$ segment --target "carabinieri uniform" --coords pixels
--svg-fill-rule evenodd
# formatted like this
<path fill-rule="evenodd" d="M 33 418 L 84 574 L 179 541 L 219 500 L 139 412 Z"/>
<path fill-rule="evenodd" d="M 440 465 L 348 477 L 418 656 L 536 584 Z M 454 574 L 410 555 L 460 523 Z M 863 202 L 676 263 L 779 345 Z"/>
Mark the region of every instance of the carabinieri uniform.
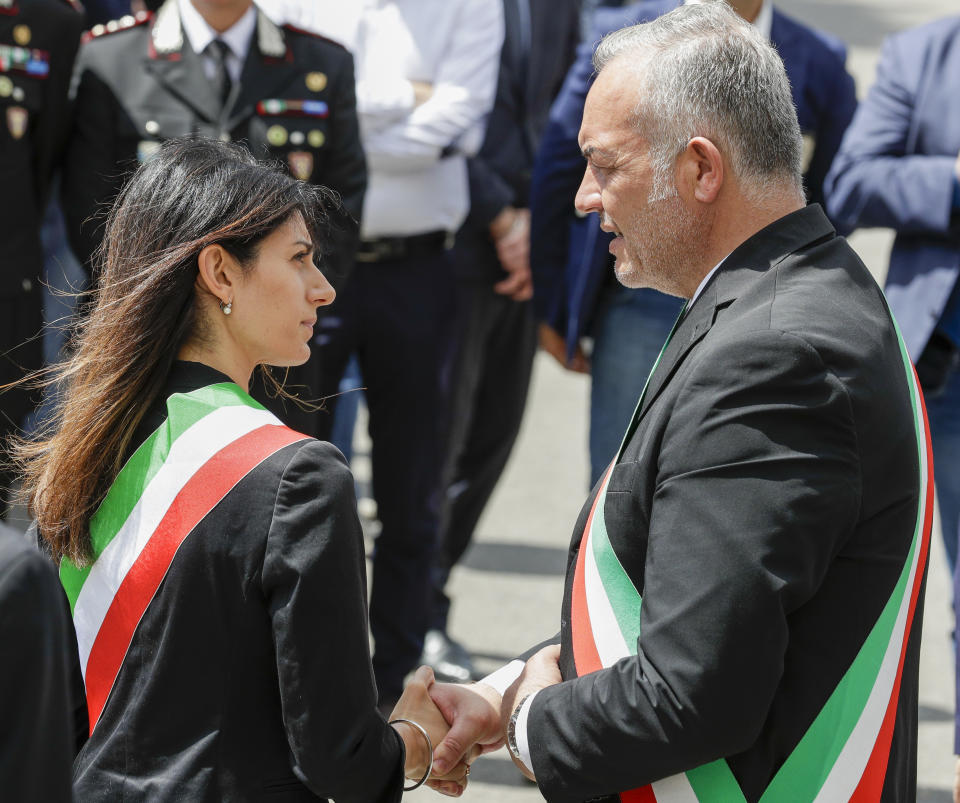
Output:
<path fill-rule="evenodd" d="M 42 322 L 41 276 L 43 263 L 40 228 L 51 177 L 65 143 L 69 114 L 67 96 L 72 67 L 80 41 L 83 19 L 79 8 L 68 0 L 0 0 L 0 187 L 0 321 L 0 385 L 17 380 L 27 371 L 41 367 L 42 343 L 38 335 Z M 27 392 L 7 391 L 0 399 L 0 436 L 15 430 L 33 406 Z M 0 473 L 0 485 L 9 486 L 9 478 Z"/>
<path fill-rule="evenodd" d="M 257 157 L 283 162 L 295 177 L 336 190 L 353 218 L 359 217 L 366 183 L 366 170 L 356 117 L 353 59 L 343 47 L 327 39 L 274 23 L 258 8 L 256 25 L 240 78 L 225 104 L 218 96 L 186 34 L 177 0 L 167 0 L 155 15 L 146 13 L 93 28 L 82 48 L 75 77 L 76 116 L 64 182 L 64 209 L 75 251 L 88 266 L 103 233 L 104 206 L 113 200 L 126 177 L 167 139 L 191 134 L 246 142 Z M 349 242 L 338 243 L 337 253 L 352 253 Z"/>

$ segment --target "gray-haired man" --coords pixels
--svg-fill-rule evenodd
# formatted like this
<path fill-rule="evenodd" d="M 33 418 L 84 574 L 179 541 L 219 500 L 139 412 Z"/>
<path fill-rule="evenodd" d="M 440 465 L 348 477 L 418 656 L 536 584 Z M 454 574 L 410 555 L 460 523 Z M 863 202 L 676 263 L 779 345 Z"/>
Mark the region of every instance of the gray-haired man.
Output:
<path fill-rule="evenodd" d="M 598 48 L 596 81 L 587 99 L 579 141 L 589 164 L 577 197 L 579 210 L 601 214 L 604 229 L 612 231 L 617 278 L 627 286 L 648 286 L 689 300 L 648 382 L 619 453 L 587 500 L 573 534 L 558 642 L 468 688 L 434 684 L 431 695 L 454 726 L 437 751 L 441 773 L 467 745 L 507 742 L 515 760 L 550 801 L 781 801 L 914 800 L 920 616 L 932 498 L 922 399 L 881 292 L 859 259 L 834 231 L 818 206 L 805 207 L 800 175 L 802 142 L 786 76 L 775 50 L 721 2 L 685 6 L 651 23 L 615 32 Z"/>

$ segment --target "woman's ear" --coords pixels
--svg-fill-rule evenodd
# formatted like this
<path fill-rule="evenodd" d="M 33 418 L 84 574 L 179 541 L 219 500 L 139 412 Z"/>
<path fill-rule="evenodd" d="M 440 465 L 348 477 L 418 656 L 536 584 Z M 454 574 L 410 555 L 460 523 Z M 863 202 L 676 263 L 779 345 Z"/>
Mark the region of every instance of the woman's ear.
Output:
<path fill-rule="evenodd" d="M 235 260 L 231 257 L 221 245 L 217 244 L 205 246 L 198 255 L 198 275 L 197 282 L 199 287 L 213 295 L 224 305 L 232 302 L 236 283 L 239 277 Z"/>

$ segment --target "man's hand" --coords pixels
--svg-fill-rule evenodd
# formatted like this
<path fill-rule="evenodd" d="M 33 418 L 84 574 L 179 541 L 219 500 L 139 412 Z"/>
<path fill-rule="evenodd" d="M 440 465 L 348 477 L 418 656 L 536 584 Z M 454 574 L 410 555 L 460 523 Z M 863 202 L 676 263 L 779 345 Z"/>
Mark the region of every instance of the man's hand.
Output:
<path fill-rule="evenodd" d="M 529 261 L 530 229 L 530 210 L 505 207 L 491 223 L 489 229 L 501 264 L 509 276 L 493 286 L 496 293 L 509 296 L 514 301 L 525 301 L 531 299 L 533 292 L 532 277 Z"/>
<path fill-rule="evenodd" d="M 449 732 L 434 752 L 434 771 L 438 774 L 449 773 L 466 755 L 468 762 L 481 753 L 496 749 L 502 745 L 500 718 L 501 697 L 495 689 L 482 683 L 467 685 L 433 683 L 429 688 L 430 696 L 450 726 Z M 431 781 L 431 787 L 436 788 Z"/>
<path fill-rule="evenodd" d="M 449 727 L 444 716 L 431 699 L 430 690 L 436 683 L 431 667 L 421 666 L 406 686 L 402 695 L 391 713 L 389 720 L 405 719 L 415 722 L 424 728 L 434 746 L 440 744 L 448 732 Z M 418 780 L 425 771 L 430 759 L 422 734 L 404 722 L 393 725 L 398 731 L 406 746 L 405 777 Z M 451 796 L 459 796 L 466 787 L 470 761 L 480 753 L 477 749 L 450 765 L 450 769 L 441 773 L 435 768 L 431 775 L 430 786 Z"/>
<path fill-rule="evenodd" d="M 574 372 L 590 374 L 590 363 L 579 344 L 572 358 L 568 361 L 566 355 L 566 344 L 562 335 L 546 323 L 539 323 L 538 334 L 540 348 L 546 352 L 565 368 Z"/>
<path fill-rule="evenodd" d="M 560 645 L 550 645 L 538 651 L 527 662 L 520 676 L 505 692 L 501 706 L 501 732 L 505 740 L 508 724 L 517 707 L 530 695 L 542 689 L 563 682 L 559 666 Z M 510 754 L 514 762 L 523 774 L 531 780 L 535 780 L 532 770 Z"/>
<path fill-rule="evenodd" d="M 420 81 L 410 81 L 414 92 L 414 103 L 415 107 L 419 107 L 431 99 L 434 91 L 434 87 L 431 83 Z"/>

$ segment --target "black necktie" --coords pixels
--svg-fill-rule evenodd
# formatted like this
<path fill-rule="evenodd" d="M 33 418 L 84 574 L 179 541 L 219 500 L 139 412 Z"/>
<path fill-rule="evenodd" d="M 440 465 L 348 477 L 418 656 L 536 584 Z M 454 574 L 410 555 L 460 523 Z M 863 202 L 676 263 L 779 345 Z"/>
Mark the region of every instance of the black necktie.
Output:
<path fill-rule="evenodd" d="M 207 52 L 216 64 L 212 82 L 223 109 L 226 105 L 231 93 L 233 84 L 227 65 L 227 59 L 231 52 L 229 45 L 221 39 L 215 39 L 208 45 Z"/>

